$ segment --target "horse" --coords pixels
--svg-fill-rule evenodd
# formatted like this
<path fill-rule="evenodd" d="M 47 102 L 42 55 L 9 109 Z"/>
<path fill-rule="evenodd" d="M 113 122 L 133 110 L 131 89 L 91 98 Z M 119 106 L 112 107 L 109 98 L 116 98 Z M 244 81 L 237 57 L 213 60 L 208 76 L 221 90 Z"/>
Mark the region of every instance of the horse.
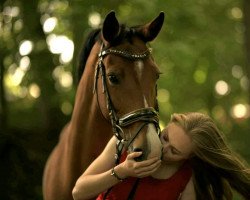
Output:
<path fill-rule="evenodd" d="M 119 158 L 122 149 L 126 147 L 130 152 L 137 151 L 142 151 L 143 153 L 140 159 L 143 160 L 161 154 L 161 144 L 159 138 L 157 91 L 157 80 L 159 77 L 160 71 L 152 56 L 148 43 L 156 38 L 162 27 L 164 20 L 164 13 L 162 12 L 154 19 L 148 23 L 139 26 L 129 27 L 119 23 L 113 10 L 105 18 L 103 22 L 102 27 L 92 31 L 87 38 L 82 53 L 78 71 L 80 76 L 75 98 L 75 103 L 70 122 L 64 127 L 60 135 L 59 141 L 50 155 L 46 163 L 43 176 L 43 195 L 45 200 L 68 200 L 73 199 L 72 194 L 72 190 L 77 179 L 94 159 L 99 155 L 112 135 L 117 136 L 117 154 L 113 157 Z"/>

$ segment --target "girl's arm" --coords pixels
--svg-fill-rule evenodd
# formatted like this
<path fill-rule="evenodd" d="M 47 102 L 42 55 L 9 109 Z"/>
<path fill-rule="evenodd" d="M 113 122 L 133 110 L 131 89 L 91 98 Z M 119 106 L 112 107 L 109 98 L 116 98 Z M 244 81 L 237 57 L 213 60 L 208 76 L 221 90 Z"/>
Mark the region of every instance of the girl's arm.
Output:
<path fill-rule="evenodd" d="M 183 192 L 182 192 L 180 200 L 196 200 L 196 196 L 193 180 L 193 176 L 192 176 L 186 186 Z"/>
<path fill-rule="evenodd" d="M 152 159 L 140 162 L 136 162 L 133 158 L 140 156 L 142 152 L 136 152 L 129 154 L 124 162 L 119 164 L 120 165 L 115 166 L 115 160 L 114 156 L 116 152 L 116 145 L 117 139 L 113 136 L 103 151 L 100 155 L 87 169 L 79 178 L 76 183 L 72 193 L 74 200 L 82 200 L 92 198 L 97 196 L 97 195 L 120 182 L 116 177 L 111 175 L 111 170 L 113 167 L 116 174 L 122 179 L 126 178 L 130 176 L 137 177 L 144 177 L 150 175 L 160 166 L 160 162 L 159 158 L 152 158 Z"/>

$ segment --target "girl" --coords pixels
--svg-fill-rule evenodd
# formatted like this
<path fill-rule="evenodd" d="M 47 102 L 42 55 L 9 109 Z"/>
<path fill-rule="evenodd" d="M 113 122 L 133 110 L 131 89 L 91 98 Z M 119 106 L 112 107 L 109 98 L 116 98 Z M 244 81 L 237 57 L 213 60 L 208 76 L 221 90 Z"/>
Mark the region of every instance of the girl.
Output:
<path fill-rule="evenodd" d="M 89 167 L 78 180 L 73 190 L 73 196 L 75 200 L 95 198 L 99 193 L 98 200 L 106 199 L 115 200 L 131 199 L 138 200 L 162 199 L 175 200 L 179 199 L 184 200 L 225 200 L 229 200 L 233 199 L 232 188 L 240 194 L 246 199 L 250 199 L 250 170 L 245 166 L 245 162 L 228 147 L 223 136 L 218 129 L 213 121 L 206 115 L 199 113 L 188 113 L 186 114 L 173 114 L 169 124 L 162 132 L 160 137 L 162 142 L 163 150 L 162 161 L 158 158 L 153 158 L 145 161 L 137 162 L 133 159 L 140 156 L 142 152 L 135 152 L 128 155 L 124 152 L 119 165 L 115 166 L 114 159 L 116 139 L 115 136 L 111 139 L 102 153 Z"/>

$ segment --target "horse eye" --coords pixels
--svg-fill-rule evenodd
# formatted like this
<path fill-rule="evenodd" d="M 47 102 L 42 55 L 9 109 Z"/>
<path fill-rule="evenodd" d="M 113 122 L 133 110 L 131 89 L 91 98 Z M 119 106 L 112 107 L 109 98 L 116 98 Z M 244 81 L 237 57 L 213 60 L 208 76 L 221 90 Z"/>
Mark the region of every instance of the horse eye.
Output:
<path fill-rule="evenodd" d="M 119 82 L 119 81 L 116 75 L 108 75 L 109 81 L 113 84 L 118 84 Z"/>
<path fill-rule="evenodd" d="M 159 71 L 156 75 L 156 76 L 157 81 L 160 77 L 162 73 L 160 72 Z"/>

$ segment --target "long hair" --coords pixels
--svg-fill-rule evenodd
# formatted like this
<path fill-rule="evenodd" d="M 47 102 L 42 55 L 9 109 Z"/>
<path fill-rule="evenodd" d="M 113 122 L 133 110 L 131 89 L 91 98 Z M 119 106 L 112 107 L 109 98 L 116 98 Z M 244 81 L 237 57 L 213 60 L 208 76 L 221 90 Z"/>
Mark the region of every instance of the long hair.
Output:
<path fill-rule="evenodd" d="M 190 158 L 190 162 L 192 166 L 194 175 L 194 182 L 197 199 L 215 200 L 232 200 L 233 196 L 232 193 L 232 189 L 236 190 L 240 194 L 246 199 L 250 199 L 250 170 L 245 161 L 229 147 L 224 137 L 215 124 L 212 119 L 205 115 L 200 113 L 189 113 L 185 114 L 173 114 L 170 121 L 172 122 L 183 128 L 183 129 L 191 138 L 193 146 L 193 153 Z"/>

